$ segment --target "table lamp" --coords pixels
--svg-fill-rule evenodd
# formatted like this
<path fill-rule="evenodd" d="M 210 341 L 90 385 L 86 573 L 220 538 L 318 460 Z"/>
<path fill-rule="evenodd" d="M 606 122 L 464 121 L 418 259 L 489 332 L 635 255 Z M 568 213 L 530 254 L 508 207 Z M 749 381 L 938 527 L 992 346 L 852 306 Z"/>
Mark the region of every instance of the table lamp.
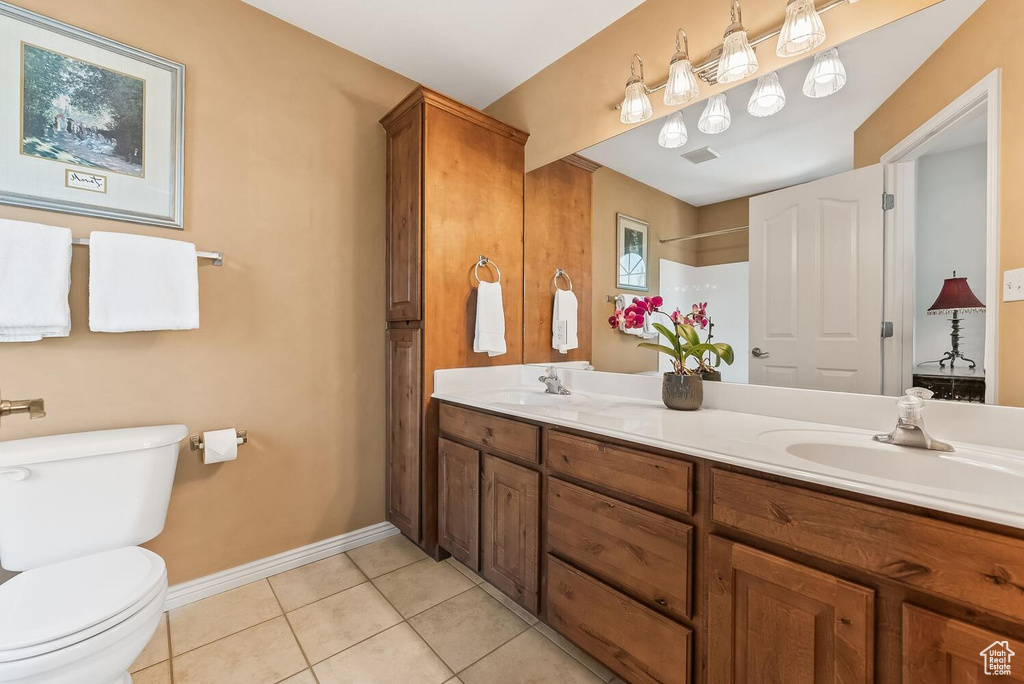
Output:
<path fill-rule="evenodd" d="M 980 313 L 985 311 L 986 307 L 975 295 L 968 284 L 966 277 L 957 277 L 955 270 L 952 278 L 945 279 L 941 290 L 936 300 L 928 310 L 928 315 L 940 315 L 952 313 L 951 323 L 952 327 L 951 335 L 952 347 L 951 351 L 946 352 L 942 359 L 925 363 L 938 363 L 943 369 L 947 360 L 950 364 L 950 369 L 954 368 L 957 359 L 962 359 L 970 364 L 971 369 L 976 368 L 976 362 L 965 357 L 959 348 L 961 319 L 958 314 L 965 313 Z"/>

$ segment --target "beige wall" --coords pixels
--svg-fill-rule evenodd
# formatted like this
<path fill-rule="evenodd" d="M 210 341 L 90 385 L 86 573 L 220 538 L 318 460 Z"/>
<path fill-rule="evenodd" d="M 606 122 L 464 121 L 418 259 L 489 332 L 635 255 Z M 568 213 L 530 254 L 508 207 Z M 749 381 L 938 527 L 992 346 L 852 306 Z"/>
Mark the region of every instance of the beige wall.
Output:
<path fill-rule="evenodd" d="M 988 0 L 977 12 L 897 91 L 855 133 L 855 160 L 858 167 L 877 163 L 883 155 L 933 116 L 996 68 L 1002 68 L 1001 192 L 1000 211 L 1001 234 L 1000 255 L 1002 270 L 1024 267 L 1024 230 L 1020 229 L 1024 214 L 1024 196 L 1018 190 L 1024 177 L 1024 130 L 1017 123 L 1020 111 L 1024 111 L 1024 53 L 1020 46 L 1020 27 L 1024 26 L 1024 3 L 1017 0 Z M 1024 303 L 999 303 L 999 404 L 1024 407 L 1024 366 L 1018 362 L 1020 341 L 1024 338 Z"/>
<path fill-rule="evenodd" d="M 720 42 L 729 21 L 727 0 L 648 0 L 644 3 L 492 104 L 486 112 L 531 133 L 526 149 L 526 171 L 531 170 L 588 147 L 626 130 L 612 106 L 622 99 L 632 54 L 637 51 L 645 59 L 647 83 L 652 86 L 665 81 L 678 27 L 687 30 L 692 58 L 701 62 Z M 828 39 L 822 50 L 934 4 L 939 0 L 873 0 L 842 6 L 825 17 Z M 786 4 L 780 0 L 743 0 L 744 22 L 753 37 L 781 24 Z M 758 51 L 764 74 L 776 69 L 787 61 L 776 57 L 773 49 Z M 659 97 L 652 97 L 655 118 L 670 113 Z M 701 94 L 706 97 L 724 88 L 703 85 Z"/>
<path fill-rule="evenodd" d="M 230 426 L 248 429 L 250 440 L 235 463 L 203 467 L 187 449 L 182 451 L 165 532 L 148 546 L 165 557 L 173 584 L 383 521 L 384 515 L 384 133 L 376 121 L 414 87 L 413 82 L 234 0 L 96 0 L 88 3 L 19 0 L 20 5 L 187 65 L 185 232 L 4 207 L 0 216 L 67 226 L 83 237 L 93 230 L 123 231 L 191 241 L 201 249 L 225 251 L 225 267 L 201 266 L 201 329 L 187 332 L 91 334 L 87 322 L 87 251 L 75 247 L 72 292 L 73 331 L 70 338 L 0 347 L 0 384 L 6 397 L 45 397 L 48 417 L 31 423 L 19 417 L 4 421 L 0 439 L 104 428 L 183 422 L 192 433 Z"/>
<path fill-rule="evenodd" d="M 696 266 L 707 266 L 749 261 L 749 233 L 745 231 L 727 235 L 703 239 L 696 241 Z M 706 233 L 748 226 L 749 220 L 749 197 L 744 197 L 699 207 L 697 216 L 699 233 Z"/>
<path fill-rule="evenodd" d="M 593 175 L 593 319 L 594 323 L 592 364 L 600 371 L 631 373 L 658 370 L 657 352 L 637 348 L 638 338 L 611 330 L 606 322 L 614 310 L 613 304 L 606 302 L 606 296 L 622 293 L 640 297 L 657 295 L 660 278 L 660 258 L 694 264 L 694 248 L 678 244 L 661 246 L 657 240 L 696 233 L 697 208 L 608 168 L 600 168 Z M 622 213 L 649 223 L 649 274 L 650 292 L 634 292 L 616 289 L 617 213 Z"/>

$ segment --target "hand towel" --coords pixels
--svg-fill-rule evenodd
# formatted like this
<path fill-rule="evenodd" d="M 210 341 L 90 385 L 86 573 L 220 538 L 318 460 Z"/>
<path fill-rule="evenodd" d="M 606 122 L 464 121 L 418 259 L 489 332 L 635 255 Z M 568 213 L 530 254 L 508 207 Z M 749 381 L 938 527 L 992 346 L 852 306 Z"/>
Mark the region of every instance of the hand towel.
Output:
<path fill-rule="evenodd" d="M 0 342 L 21 342 L 38 341 L 45 337 L 67 337 L 70 332 L 70 311 L 68 299 L 70 284 L 71 244 L 71 231 L 65 228 L 11 220 L 0 219 Z"/>
<path fill-rule="evenodd" d="M 505 326 L 501 284 L 480 281 L 477 290 L 477 299 L 475 333 L 473 351 L 481 353 L 485 352 L 491 357 L 498 356 L 506 353 Z"/>
<path fill-rule="evenodd" d="M 195 246 L 187 242 L 122 233 L 94 232 L 90 236 L 90 290 L 89 303 L 90 329 L 95 332 L 116 332 L 195 329 L 199 327 L 199 302 L 198 269 Z"/>
<path fill-rule="evenodd" d="M 578 300 L 572 291 L 557 289 L 554 298 L 552 324 L 552 347 L 563 354 L 567 354 L 569 350 L 575 349 L 579 347 L 578 334 Z"/>

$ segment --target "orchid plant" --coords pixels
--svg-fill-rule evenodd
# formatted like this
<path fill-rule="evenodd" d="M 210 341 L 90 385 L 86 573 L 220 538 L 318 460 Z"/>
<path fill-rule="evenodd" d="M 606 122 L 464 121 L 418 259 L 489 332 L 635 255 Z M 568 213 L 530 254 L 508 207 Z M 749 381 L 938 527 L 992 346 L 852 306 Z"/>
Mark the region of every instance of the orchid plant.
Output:
<path fill-rule="evenodd" d="M 707 313 L 707 303 L 694 304 L 690 313 L 684 315 L 679 308 L 670 314 L 660 310 L 665 303 L 661 296 L 634 298 L 631 305 L 623 310 L 617 310 L 608 322 L 613 329 L 639 329 L 644 327 L 645 318 L 657 314 L 666 317 L 673 327 L 660 323 L 652 323 L 653 327 L 670 343 L 671 347 L 653 343 L 639 343 L 640 347 L 654 350 L 670 356 L 675 374 L 680 375 L 697 375 L 714 372 L 723 362 L 730 366 L 734 360 L 734 352 L 731 346 L 722 342 L 712 343 L 709 329 L 707 340 L 702 342 L 697 329 L 708 330 L 711 323 Z M 696 368 L 688 365 L 689 359 L 695 360 Z"/>

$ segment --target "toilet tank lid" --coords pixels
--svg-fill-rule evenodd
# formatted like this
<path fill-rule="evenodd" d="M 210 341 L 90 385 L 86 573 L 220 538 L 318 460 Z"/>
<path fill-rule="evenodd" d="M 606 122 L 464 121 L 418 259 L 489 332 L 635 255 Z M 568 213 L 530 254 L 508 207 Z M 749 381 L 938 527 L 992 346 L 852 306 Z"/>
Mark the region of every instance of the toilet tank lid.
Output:
<path fill-rule="evenodd" d="M 9 467 L 25 465 L 162 447 L 174 444 L 185 438 L 188 433 L 186 426 L 178 424 L 157 426 L 108 430 L 66 434 L 0 442 L 0 467 Z"/>

